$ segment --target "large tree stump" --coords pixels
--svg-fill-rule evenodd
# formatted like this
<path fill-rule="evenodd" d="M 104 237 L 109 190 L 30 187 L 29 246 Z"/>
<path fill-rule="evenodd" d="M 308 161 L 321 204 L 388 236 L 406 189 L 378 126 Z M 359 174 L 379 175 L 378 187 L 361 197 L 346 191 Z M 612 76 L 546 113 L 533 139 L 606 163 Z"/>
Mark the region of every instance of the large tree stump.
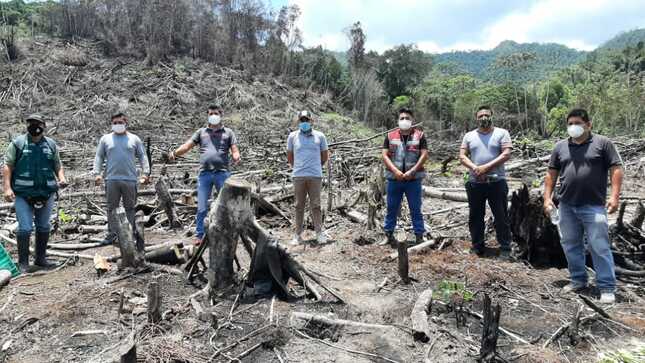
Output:
<path fill-rule="evenodd" d="M 559 233 L 557 228 L 543 212 L 543 200 L 542 193 L 538 190 L 529 191 L 528 186 L 524 185 L 521 189 L 513 192 L 511 199 L 511 205 L 509 213 L 511 228 L 513 239 L 517 246 L 518 257 L 528 260 L 531 264 L 539 266 L 545 266 L 566 267 L 567 265 L 565 256 L 560 243 Z"/>
<path fill-rule="evenodd" d="M 286 299 L 294 298 L 286 284 L 291 277 L 302 285 L 312 295 L 318 299 L 322 297 L 311 284 L 305 279 L 304 274 L 342 302 L 345 300 L 334 290 L 326 286 L 314 275 L 308 271 L 290 256 L 288 252 L 266 231 L 258 224 L 253 215 L 251 185 L 244 181 L 230 177 L 225 183 L 217 198 L 211 206 L 206 223 L 208 245 L 210 249 L 208 278 L 211 301 L 213 302 L 216 290 L 228 287 L 235 283 L 235 276 L 233 266 L 238 238 L 241 234 L 255 242 L 255 247 L 252 251 L 251 265 L 246 281 L 264 294 L 278 293 Z"/>
<path fill-rule="evenodd" d="M 133 227 L 128 220 L 125 211 L 123 207 L 120 207 L 112 212 L 115 213 L 116 229 L 116 233 L 118 238 L 121 255 L 121 268 L 131 267 L 136 268 L 142 266 L 144 263 L 144 259 L 143 250 L 140 251 L 135 248 L 134 239 Z"/>
<path fill-rule="evenodd" d="M 159 206 L 166 214 L 169 224 L 170 228 L 174 229 L 177 228 L 181 228 L 181 224 L 177 216 L 174 206 L 174 202 L 168 188 L 168 178 L 165 174 L 165 166 L 162 170 L 161 175 L 155 184 L 155 190 L 157 195 Z"/>
<path fill-rule="evenodd" d="M 209 258 L 209 272 L 208 276 L 211 292 L 231 285 L 235 282 L 233 266 L 238 238 L 241 228 L 253 218 L 251 203 L 251 185 L 245 181 L 233 178 L 229 178 L 219 193 L 216 200 L 212 204 L 206 222 L 206 226 L 210 251 Z"/>

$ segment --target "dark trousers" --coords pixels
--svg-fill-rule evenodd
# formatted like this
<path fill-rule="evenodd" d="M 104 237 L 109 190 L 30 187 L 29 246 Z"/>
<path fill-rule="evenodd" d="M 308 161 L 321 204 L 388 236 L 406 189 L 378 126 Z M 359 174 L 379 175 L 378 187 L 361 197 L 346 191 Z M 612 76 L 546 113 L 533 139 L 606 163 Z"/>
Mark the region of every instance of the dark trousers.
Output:
<path fill-rule="evenodd" d="M 468 197 L 469 211 L 469 226 L 473 247 L 478 248 L 483 248 L 485 244 L 485 206 L 487 200 L 494 217 L 497 239 L 502 249 L 510 249 L 510 243 L 511 239 L 507 197 L 508 191 L 508 187 L 505 179 L 493 182 L 487 183 L 482 183 L 466 182 L 466 189 Z"/>

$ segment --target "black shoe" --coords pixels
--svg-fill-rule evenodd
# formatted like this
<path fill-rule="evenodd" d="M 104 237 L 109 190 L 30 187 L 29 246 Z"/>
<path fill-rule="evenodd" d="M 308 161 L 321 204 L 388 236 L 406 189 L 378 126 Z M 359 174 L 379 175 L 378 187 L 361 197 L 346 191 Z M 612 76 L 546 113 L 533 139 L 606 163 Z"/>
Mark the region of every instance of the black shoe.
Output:
<path fill-rule="evenodd" d="M 398 242 L 396 238 L 394 237 L 394 233 L 392 232 L 386 232 L 387 243 L 393 248 L 397 248 L 398 244 Z"/>
<path fill-rule="evenodd" d="M 29 256 L 30 252 L 29 250 L 30 234 L 18 232 L 17 235 L 18 257 L 18 267 L 22 273 L 30 273 L 35 271 L 34 267 L 29 265 Z"/>
<path fill-rule="evenodd" d="M 500 249 L 499 258 L 500 259 L 506 261 L 511 261 L 512 259 L 511 254 L 511 250 L 509 249 Z"/>
<path fill-rule="evenodd" d="M 485 248 L 483 247 L 476 247 L 474 246 L 470 248 L 470 253 L 477 255 L 479 257 L 483 257 L 485 254 Z"/>
<path fill-rule="evenodd" d="M 46 253 L 47 245 L 49 238 L 49 232 L 36 232 L 36 246 L 35 251 L 36 249 L 35 265 L 42 268 L 47 269 L 56 267 L 57 265 L 48 261 L 46 257 Z"/>
<path fill-rule="evenodd" d="M 423 243 L 426 242 L 423 234 L 419 234 L 415 235 L 415 240 L 414 245 L 418 245 Z"/>

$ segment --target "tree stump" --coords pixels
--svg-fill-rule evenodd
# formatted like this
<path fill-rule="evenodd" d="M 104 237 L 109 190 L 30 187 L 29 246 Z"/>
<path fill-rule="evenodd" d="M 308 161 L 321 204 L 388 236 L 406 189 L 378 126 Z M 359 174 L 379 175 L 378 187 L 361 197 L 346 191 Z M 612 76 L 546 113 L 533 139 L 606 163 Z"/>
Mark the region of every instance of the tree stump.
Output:
<path fill-rule="evenodd" d="M 161 319 L 161 306 L 162 300 L 159 286 L 158 281 L 152 281 L 148 284 L 147 295 L 147 314 L 148 322 L 152 324 L 157 324 Z"/>
<path fill-rule="evenodd" d="M 318 299 L 322 297 L 311 284 L 305 280 L 304 274 L 342 302 L 345 300 L 332 289 L 326 286 L 314 275 L 293 259 L 287 251 L 265 230 L 255 220 L 251 203 L 251 185 L 244 181 L 230 177 L 211 206 L 206 222 L 208 246 L 210 252 L 208 277 L 211 302 L 214 300 L 216 290 L 226 288 L 235 283 L 235 277 L 233 266 L 237 244 L 238 236 L 255 241 L 255 247 L 252 251 L 251 264 L 246 282 L 251 285 L 255 285 L 256 291 L 259 286 L 263 294 L 279 293 L 281 297 L 288 299 L 294 298 L 286 284 L 291 277 L 303 286 L 312 295 Z"/>
<path fill-rule="evenodd" d="M 519 190 L 513 192 L 511 199 L 511 205 L 509 213 L 511 228 L 513 239 L 517 246 L 518 257 L 528 260 L 532 265 L 543 266 L 566 267 L 567 265 L 565 256 L 560 243 L 559 233 L 556 226 L 552 224 L 550 220 L 543 212 L 543 199 L 542 194 L 539 190 L 530 191 L 526 184 Z"/>
<path fill-rule="evenodd" d="M 428 288 L 427 290 L 423 291 L 417 300 L 412 310 L 411 316 L 413 335 L 415 341 L 420 341 L 426 343 L 430 340 L 431 330 L 428 321 L 428 315 L 431 307 L 433 290 Z"/>
<path fill-rule="evenodd" d="M 407 241 L 398 241 L 398 272 L 400 277 L 405 284 L 410 284 L 409 271 L 409 263 L 407 245 Z"/>
<path fill-rule="evenodd" d="M 138 210 L 135 215 L 135 228 L 136 232 L 135 235 L 136 243 L 136 247 L 138 251 L 144 251 L 145 247 L 145 232 L 144 228 L 145 220 L 145 214 L 142 210 Z"/>
<path fill-rule="evenodd" d="M 216 200 L 212 203 L 206 222 L 209 247 L 209 284 L 212 291 L 230 286 L 235 282 L 233 266 L 238 238 L 241 228 L 253 218 L 251 203 L 251 185 L 244 181 L 233 178 L 229 178 L 219 193 Z"/>
<path fill-rule="evenodd" d="M 483 326 L 480 353 L 478 362 L 485 363 L 495 362 L 496 350 L 497 342 L 499 334 L 499 329 L 498 331 L 501 308 L 499 304 L 493 307 L 489 296 L 485 293 L 484 297 L 483 316 Z"/>
<path fill-rule="evenodd" d="M 165 166 L 162 170 L 161 175 L 155 184 L 155 189 L 158 199 L 159 207 L 165 211 L 169 223 L 170 229 L 181 228 L 181 224 L 177 216 L 176 212 L 174 208 L 174 202 L 171 195 L 169 191 L 168 182 L 168 178 L 165 174 Z"/>
<path fill-rule="evenodd" d="M 121 257 L 121 267 L 125 268 L 128 267 L 136 268 L 142 266 L 144 263 L 144 259 L 143 250 L 139 251 L 135 248 L 134 239 L 133 227 L 128 220 L 125 211 L 123 207 L 119 207 L 114 211 L 117 231 L 116 232 L 118 238 Z"/>

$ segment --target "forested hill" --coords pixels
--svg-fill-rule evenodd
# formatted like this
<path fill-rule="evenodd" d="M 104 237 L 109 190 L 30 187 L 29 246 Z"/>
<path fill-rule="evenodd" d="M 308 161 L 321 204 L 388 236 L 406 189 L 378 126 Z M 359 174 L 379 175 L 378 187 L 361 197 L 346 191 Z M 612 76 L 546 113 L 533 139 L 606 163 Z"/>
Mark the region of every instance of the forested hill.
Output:
<path fill-rule="evenodd" d="M 602 44 L 597 50 L 620 50 L 625 48 L 629 46 L 636 46 L 640 42 L 645 42 L 645 28 L 641 28 L 621 33 L 609 40 Z"/>
<path fill-rule="evenodd" d="M 543 79 L 555 71 L 566 68 L 583 60 L 588 53 L 569 48 L 561 44 L 549 43 L 545 44 L 535 43 L 526 43 L 522 44 L 511 41 L 504 41 L 494 48 L 490 50 L 460 51 L 438 54 L 434 58 L 434 63 L 455 67 L 455 71 L 469 73 L 478 78 L 491 81 L 506 81 L 508 77 L 507 67 L 502 66 L 501 61 L 512 54 L 522 53 L 530 57 L 522 64 L 518 64 L 523 70 L 516 81 L 533 81 Z"/>

